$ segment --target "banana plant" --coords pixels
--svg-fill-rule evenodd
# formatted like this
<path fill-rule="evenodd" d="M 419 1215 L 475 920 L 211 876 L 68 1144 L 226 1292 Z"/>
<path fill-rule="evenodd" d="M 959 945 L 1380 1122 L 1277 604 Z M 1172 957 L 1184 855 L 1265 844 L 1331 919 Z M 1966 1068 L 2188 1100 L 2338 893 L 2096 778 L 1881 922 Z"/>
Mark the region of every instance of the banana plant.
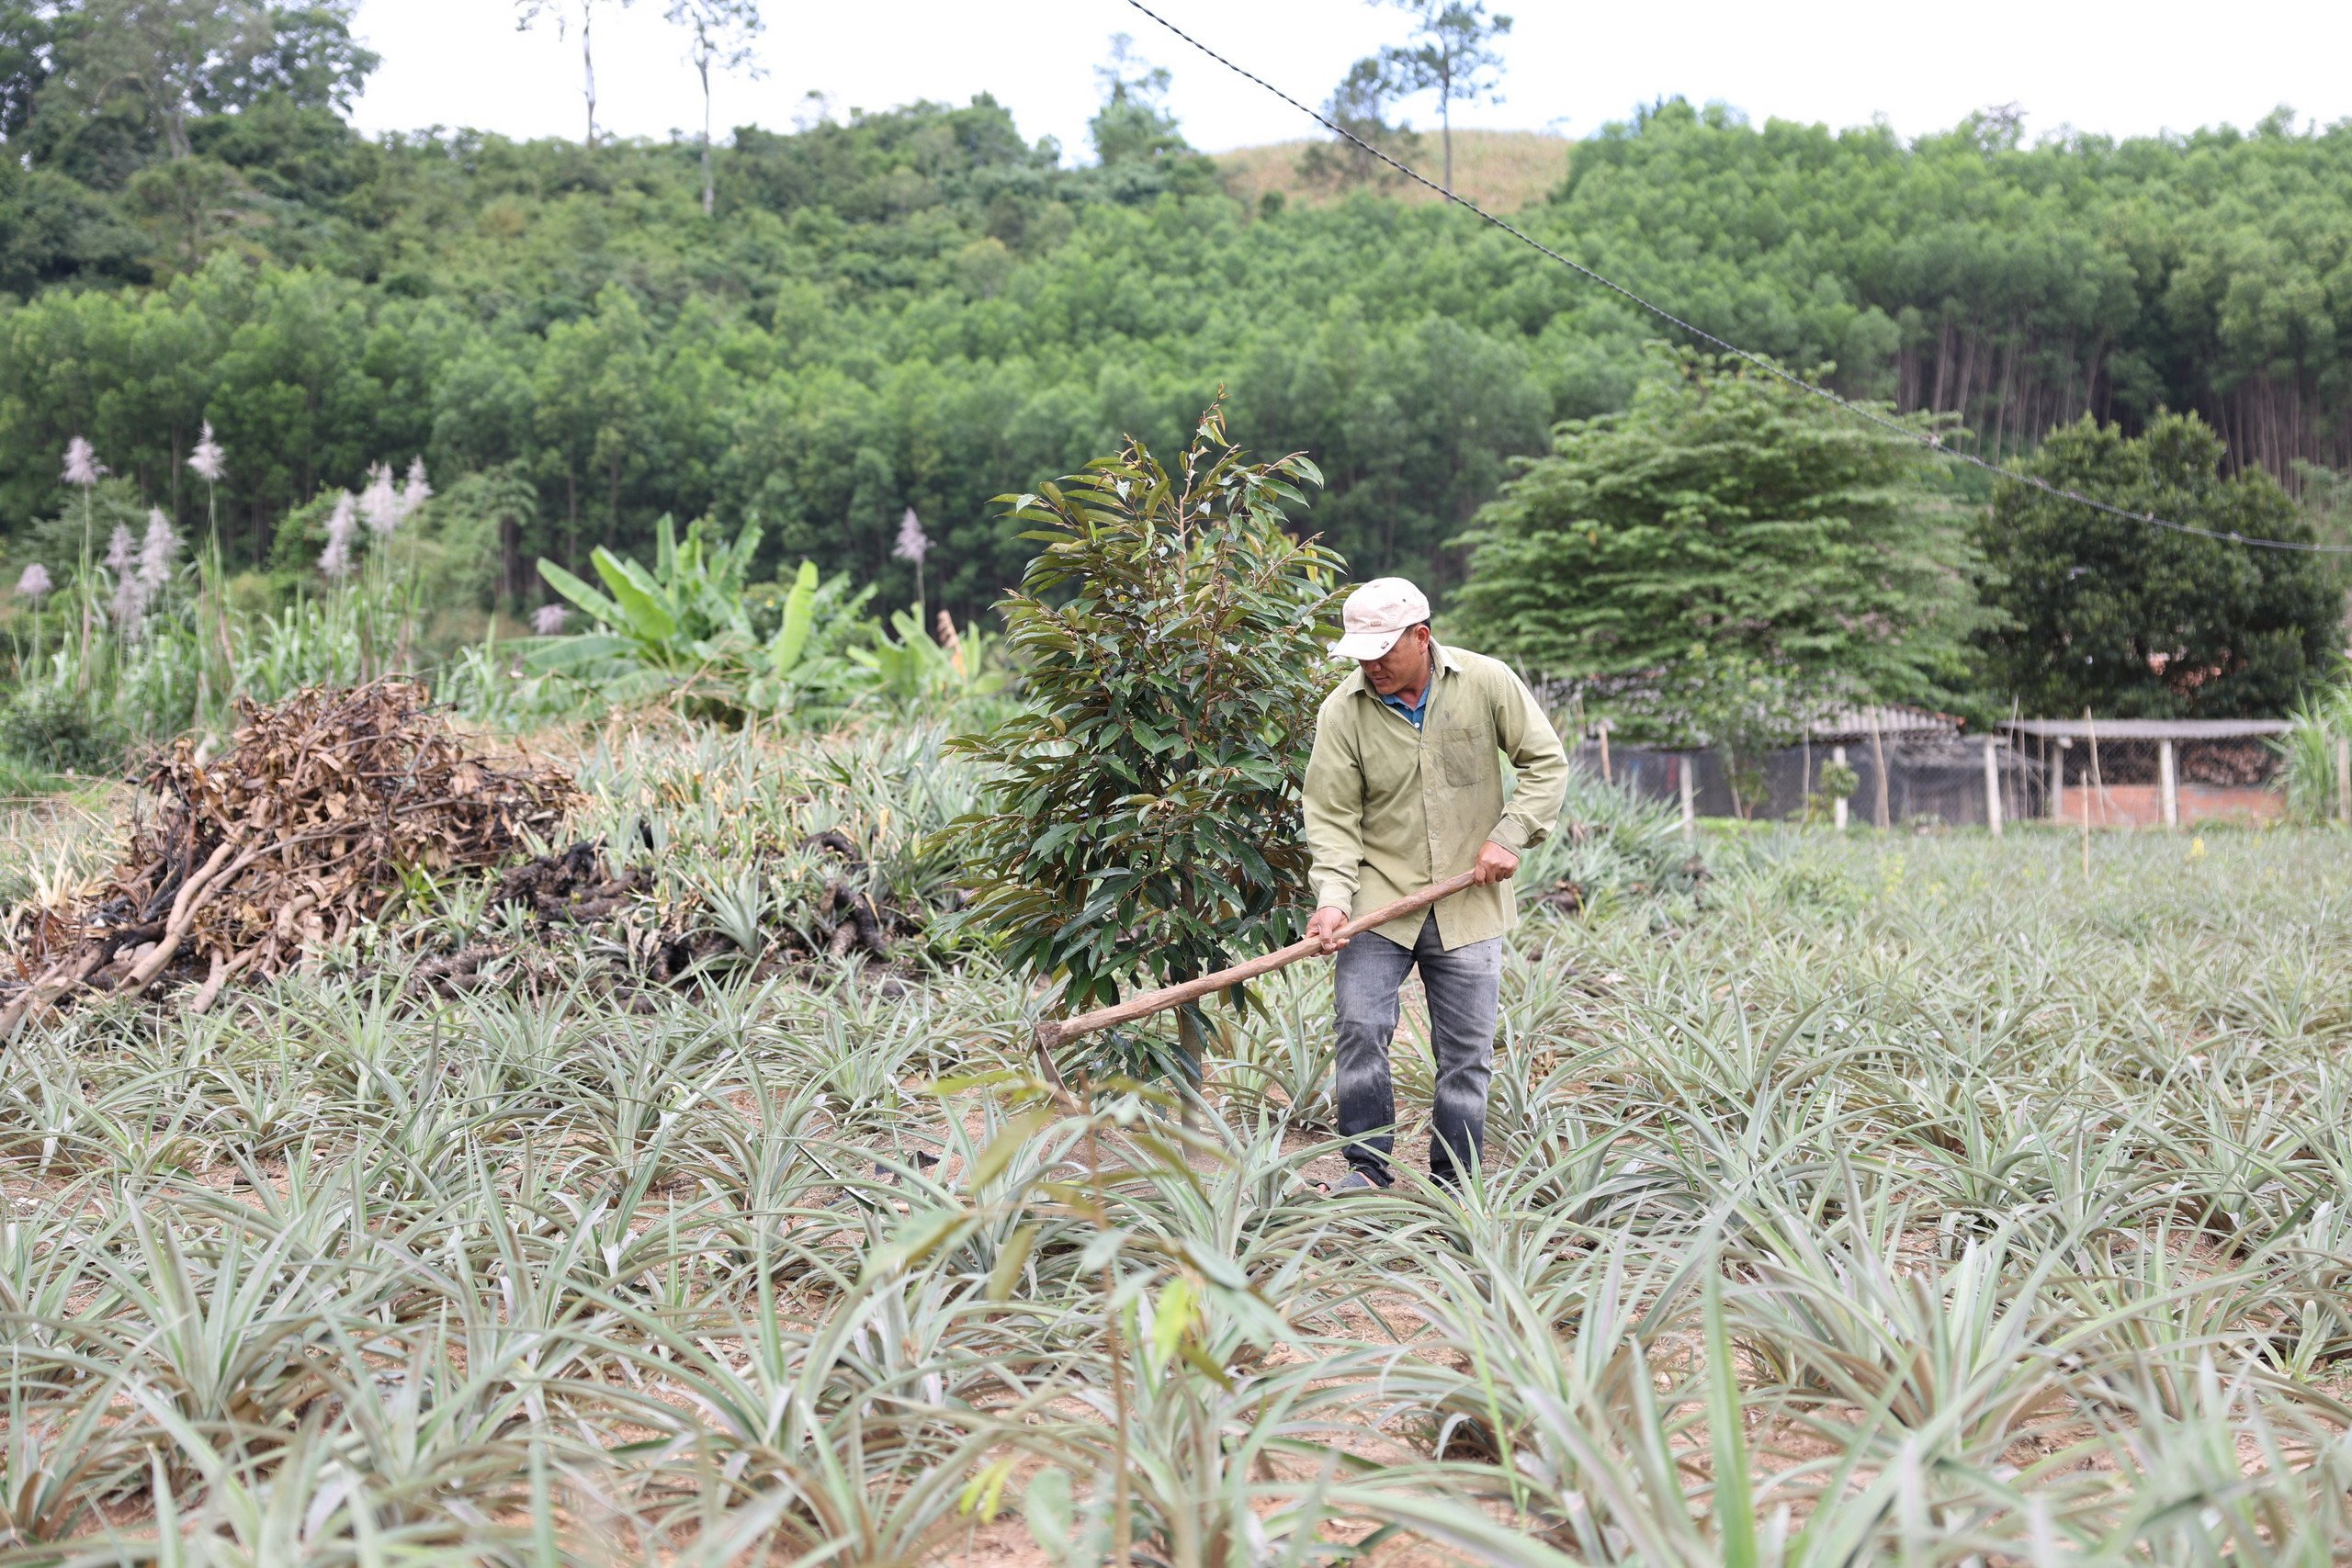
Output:
<path fill-rule="evenodd" d="M 535 668 L 582 682 L 614 705 L 671 700 L 691 714 L 730 723 L 791 706 L 797 693 L 839 682 L 828 679 L 832 633 L 855 623 L 870 591 L 852 592 L 842 579 L 822 582 L 813 563 L 803 561 L 786 597 L 782 625 L 764 643 L 754 631 L 745 604 L 746 580 L 762 535 L 757 524 L 748 524 L 731 544 L 708 540 L 696 522 L 680 540 L 666 515 L 657 525 L 657 558 L 651 569 L 599 547 L 590 558 L 602 589 L 543 558 L 538 570 L 552 588 L 597 624 L 597 631 L 548 639 L 530 655 Z"/>
<path fill-rule="evenodd" d="M 606 591 L 601 591 L 554 562 L 541 558 L 538 570 L 550 586 L 605 630 L 560 639 L 539 650 L 536 660 L 545 669 L 590 676 L 616 702 L 654 697 L 745 660 L 755 642 L 742 600 L 747 569 L 762 532 L 756 524 L 747 525 L 732 544 L 707 542 L 699 524 L 690 525 L 681 544 L 667 514 L 657 525 L 657 559 L 651 571 L 599 546 L 590 558 Z"/>
<path fill-rule="evenodd" d="M 871 674 L 873 686 L 887 699 L 902 705 L 993 694 L 1004 686 L 1004 672 L 989 666 L 987 636 L 975 626 L 955 633 L 951 647 L 935 640 L 913 611 L 894 611 L 889 620 L 899 637 L 879 633 L 869 647 L 850 649 L 847 657 Z"/>
<path fill-rule="evenodd" d="M 814 564 L 804 560 L 784 600 L 781 622 L 774 637 L 761 648 L 747 692 L 748 705 L 757 712 L 776 713 L 802 706 L 845 703 L 868 681 L 861 668 L 842 657 L 836 645 L 863 624 L 862 611 L 876 591 L 872 586 L 852 591 L 843 576 L 821 582 Z"/>

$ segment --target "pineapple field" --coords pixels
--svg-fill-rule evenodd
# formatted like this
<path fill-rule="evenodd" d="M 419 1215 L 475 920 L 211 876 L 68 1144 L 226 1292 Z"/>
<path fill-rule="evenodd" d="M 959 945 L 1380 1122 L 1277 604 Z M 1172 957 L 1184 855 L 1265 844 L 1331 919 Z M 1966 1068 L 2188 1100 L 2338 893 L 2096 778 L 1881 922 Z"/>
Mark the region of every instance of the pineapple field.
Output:
<path fill-rule="evenodd" d="M 0 1568 L 2035 1568 L 2352 1563 L 2352 118 L 2189 124 L 2286 95 L 2164 65 L 2165 28 L 2115 34 L 2126 69 L 2035 82 L 2029 39 L 1977 85 L 1808 83 L 1736 46 L 1769 96 L 1468 0 L 1380 0 L 1296 17 L 1147 4 L 794 16 L 750 0 L 0 0 Z M 2140 77 L 2198 85 L 2142 114 L 2108 92 Z"/>
<path fill-rule="evenodd" d="M 1328 964 L 1277 975 L 1247 1016 L 1216 1010 L 1201 1089 L 1105 1077 L 1070 1096 L 1036 1079 L 1028 1042 L 1046 998 L 957 931 L 952 831 L 987 782 L 935 726 L 871 724 L 819 735 L 717 731 L 655 716 L 538 735 L 531 750 L 577 784 L 568 836 L 598 846 L 609 896 L 578 919 L 481 870 L 411 874 L 394 899 L 199 1014 L 177 992 L 83 996 L 19 1032 L 0 1086 L 2 1539 L 8 1562 L 1649 1563 L 2336 1562 L 2352 1545 L 2346 1276 L 2352 1260 L 2344 840 L 2322 831 L 2103 838 L 2086 878 L 2071 837 L 1847 837 L 1795 829 L 1709 838 L 1694 861 L 1674 819 L 1583 779 L 1555 838 L 1522 868 L 1486 1168 L 1457 1196 L 1408 1175 L 1389 1191 L 1327 1200 L 1312 1183 L 1340 1168 L 1329 1123 Z M 122 791 L 13 807 L 0 859 L 11 908 L 56 908 L 119 856 Z M 1397 1048 L 1402 1147 L 1421 1148 L 1429 1057 L 1412 1006 Z M 886 953 L 842 943 L 846 891 L 894 920 Z"/>

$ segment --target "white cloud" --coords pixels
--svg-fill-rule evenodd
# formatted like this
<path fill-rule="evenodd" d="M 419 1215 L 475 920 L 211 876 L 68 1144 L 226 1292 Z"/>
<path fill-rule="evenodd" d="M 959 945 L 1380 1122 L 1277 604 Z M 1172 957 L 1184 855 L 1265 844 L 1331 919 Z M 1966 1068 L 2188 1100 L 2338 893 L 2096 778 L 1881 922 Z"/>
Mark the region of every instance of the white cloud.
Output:
<path fill-rule="evenodd" d="M 1882 117 L 1906 136 L 1947 127 L 1975 107 L 2021 104 L 2030 136 L 2064 125 L 2120 135 L 2256 121 L 2281 103 L 2321 123 L 2352 117 L 2352 6 L 2257 0 L 2218 12 L 2209 4 L 2086 5 L 2080 0 L 1985 0 L 1964 9 L 1825 0 L 1795 6 L 1701 0 L 1671 6 L 1501 2 L 1517 16 L 1503 103 L 1462 110 L 1457 124 L 1555 129 L 1580 136 L 1663 95 L 1727 102 L 1751 116 L 1853 125 Z M 809 91 L 829 93 L 840 107 L 881 108 L 923 96 L 959 104 L 986 90 L 1011 107 L 1026 136 L 1053 135 L 1080 158 L 1097 95 L 1091 73 L 1114 31 L 1133 34 L 1142 53 L 1174 71 L 1172 103 L 1193 143 L 1215 150 L 1311 134 L 1312 125 L 1272 97 L 1198 55 L 1119 0 L 874 0 L 827 7 L 770 0 L 764 81 L 720 80 L 717 123 L 789 129 Z M 357 123 L 369 131 L 463 124 L 519 135 L 580 135 L 583 119 L 578 37 L 517 33 L 503 0 L 363 0 L 358 30 L 386 61 L 357 108 Z M 1402 34 L 1398 13 L 1354 0 L 1165 0 L 1154 8 L 1300 98 L 1317 103 L 1351 60 Z M 662 23 L 662 0 L 639 0 L 631 10 L 603 9 L 595 29 L 600 123 L 618 134 L 657 137 L 700 124 L 700 101 L 680 34 Z"/>

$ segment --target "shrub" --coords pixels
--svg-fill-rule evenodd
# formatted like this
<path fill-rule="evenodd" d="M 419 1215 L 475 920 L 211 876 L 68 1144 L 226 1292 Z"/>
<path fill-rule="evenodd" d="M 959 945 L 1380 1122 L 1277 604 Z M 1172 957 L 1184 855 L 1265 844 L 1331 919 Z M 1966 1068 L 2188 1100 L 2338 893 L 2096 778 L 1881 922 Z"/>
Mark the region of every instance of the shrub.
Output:
<path fill-rule="evenodd" d="M 27 767 L 59 773 L 104 774 L 121 766 L 129 739 L 119 722 L 71 689 L 42 681 L 21 687 L 0 709 L 0 752 Z"/>

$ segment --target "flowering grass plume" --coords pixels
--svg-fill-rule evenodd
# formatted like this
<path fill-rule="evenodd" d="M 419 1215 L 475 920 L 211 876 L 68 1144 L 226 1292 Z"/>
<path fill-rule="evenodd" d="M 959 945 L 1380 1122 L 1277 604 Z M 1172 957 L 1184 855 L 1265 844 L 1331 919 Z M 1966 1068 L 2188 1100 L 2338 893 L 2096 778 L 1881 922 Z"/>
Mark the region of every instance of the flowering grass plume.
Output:
<path fill-rule="evenodd" d="M 351 549 L 357 525 L 355 498 L 348 491 L 340 491 L 326 525 L 327 543 L 318 560 L 319 570 L 331 579 L 341 580 L 350 575 L 354 563 Z"/>
<path fill-rule="evenodd" d="M 187 462 L 189 468 L 208 484 L 218 484 L 225 474 L 225 452 L 215 439 L 212 427 L 207 420 L 202 425 L 200 438 Z"/>
<path fill-rule="evenodd" d="M 29 599 L 37 603 L 53 590 L 54 584 L 45 566 L 36 561 L 28 565 L 20 575 L 15 590 L 18 596 Z"/>
<path fill-rule="evenodd" d="M 62 479 L 67 483 L 85 488 L 96 485 L 107 469 L 96 460 L 94 449 L 86 438 L 77 435 L 71 439 L 64 454 Z"/>
<path fill-rule="evenodd" d="M 548 604 L 538 607 L 532 613 L 531 625 L 536 635 L 549 637 L 562 635 L 568 619 L 568 607 L 559 604 Z"/>
<path fill-rule="evenodd" d="M 115 589 L 111 604 L 111 616 L 118 631 L 127 638 L 135 638 L 141 632 L 150 596 L 136 568 L 140 554 L 129 526 L 118 524 L 111 536 L 105 563 L 115 579 Z"/>
<path fill-rule="evenodd" d="M 387 538 L 399 528 L 402 518 L 401 500 L 389 464 L 378 463 L 368 469 L 368 482 L 358 499 L 357 506 L 369 529 L 379 537 Z"/>
<path fill-rule="evenodd" d="M 141 545 L 137 563 L 137 579 L 151 599 L 167 585 L 171 578 L 173 564 L 181 547 L 180 537 L 161 508 L 151 508 L 146 530 Z"/>
<path fill-rule="evenodd" d="M 922 525 L 916 511 L 910 507 L 905 512 L 898 534 L 893 554 L 899 558 L 921 566 L 932 544 Z"/>
<path fill-rule="evenodd" d="M 434 491 L 427 479 L 425 467 L 420 456 L 412 459 L 399 499 L 400 517 L 404 522 L 416 514 Z"/>

